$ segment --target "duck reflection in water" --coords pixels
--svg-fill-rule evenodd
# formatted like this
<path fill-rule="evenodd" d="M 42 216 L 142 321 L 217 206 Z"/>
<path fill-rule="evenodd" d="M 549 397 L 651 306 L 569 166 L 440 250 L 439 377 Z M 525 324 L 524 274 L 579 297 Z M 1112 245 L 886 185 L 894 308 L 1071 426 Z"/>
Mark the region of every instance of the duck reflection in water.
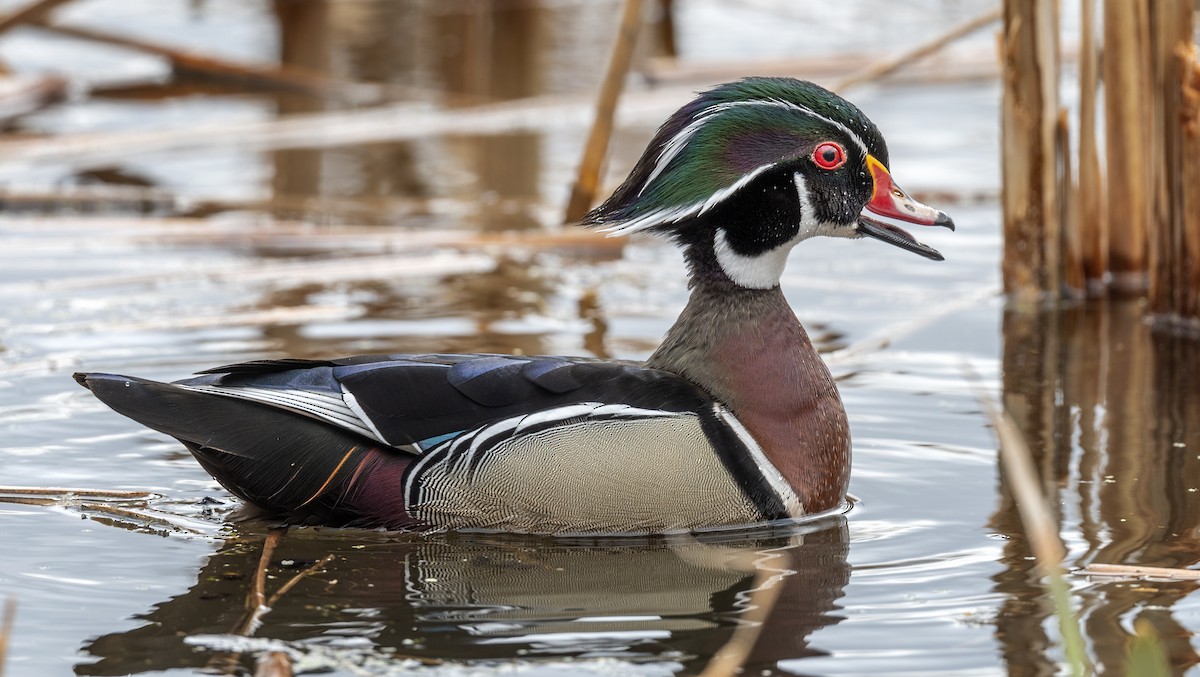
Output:
<path fill-rule="evenodd" d="M 267 598 L 303 571 L 292 588 L 271 601 L 257 628 L 246 627 L 247 610 L 264 545 L 260 530 L 227 540 L 202 569 L 193 588 L 160 604 L 144 616 L 140 628 L 94 638 L 82 651 L 98 660 L 75 666 L 78 675 L 124 675 L 183 668 L 208 669 L 229 674 L 249 671 L 268 643 L 327 670 L 353 666 L 354 675 L 392 672 L 400 659 L 471 664 L 518 661 L 531 662 L 604 658 L 643 665 L 670 663 L 672 674 L 697 674 L 742 626 L 743 616 L 769 608 L 744 664 L 754 674 L 774 668 L 778 661 L 825 654 L 807 642 L 812 631 L 839 621 L 836 603 L 849 579 L 846 519 L 838 515 L 802 529 L 674 538 L 571 541 L 453 534 L 413 536 L 369 532 L 293 529 L 280 540 L 270 559 L 266 589 Z M 238 633 L 255 637 L 237 654 L 220 651 L 236 643 Z"/>

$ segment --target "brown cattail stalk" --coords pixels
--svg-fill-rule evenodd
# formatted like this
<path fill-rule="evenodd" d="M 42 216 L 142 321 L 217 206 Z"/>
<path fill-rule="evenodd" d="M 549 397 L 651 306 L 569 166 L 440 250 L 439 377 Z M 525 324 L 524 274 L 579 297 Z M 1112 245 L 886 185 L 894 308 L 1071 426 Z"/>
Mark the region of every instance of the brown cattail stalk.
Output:
<path fill-rule="evenodd" d="M 1058 165 L 1055 154 L 1058 117 L 1058 96 L 1057 20 L 1054 0 L 1008 0 L 1004 6 L 1004 29 L 999 40 L 1004 72 L 1002 111 L 1002 197 L 1005 241 L 1002 265 L 1006 292 L 1015 297 L 1033 298 L 1045 292 L 1058 292 L 1060 284 L 1060 232 L 1058 198 Z"/>
<path fill-rule="evenodd" d="M 1072 151 L 1070 141 L 1070 119 L 1067 109 L 1063 108 L 1059 111 L 1056 127 L 1056 152 L 1059 164 L 1058 187 L 1060 214 L 1059 220 L 1061 232 L 1060 246 L 1061 248 L 1062 288 L 1066 294 L 1081 295 L 1086 288 L 1086 278 L 1083 257 L 1083 246 L 1079 221 L 1079 211 L 1080 200 L 1078 186 L 1073 183 Z M 1052 247 L 1054 243 L 1048 243 L 1047 247 Z"/>
<path fill-rule="evenodd" d="M 1156 140 L 1151 169 L 1153 180 L 1153 227 L 1149 241 L 1150 280 L 1149 298 L 1151 311 L 1171 321 L 1197 317 L 1196 264 L 1200 264 L 1196 254 L 1200 241 L 1200 202 L 1193 193 L 1200 174 L 1200 160 L 1196 156 L 1198 147 L 1194 84 L 1196 77 L 1195 48 L 1192 44 L 1192 0 L 1160 0 L 1151 7 L 1150 53 L 1156 108 L 1154 117 Z"/>
<path fill-rule="evenodd" d="M 1153 86 L 1147 62 L 1148 28 L 1148 0 L 1105 0 L 1103 75 L 1105 90 L 1108 188 L 1107 203 L 1110 266 L 1113 288 L 1119 292 L 1143 292 L 1146 286 L 1148 228 L 1151 220 L 1150 202 L 1151 176 L 1148 160 L 1152 123 L 1149 105 Z"/>
<path fill-rule="evenodd" d="M 1098 73 L 1098 47 L 1096 41 L 1096 0 L 1081 0 L 1080 95 L 1078 177 L 1075 215 L 1083 259 L 1084 275 L 1090 291 L 1097 292 L 1103 288 L 1103 279 L 1108 270 L 1108 223 L 1102 212 L 1103 181 L 1096 138 L 1096 99 L 1099 86 Z"/>

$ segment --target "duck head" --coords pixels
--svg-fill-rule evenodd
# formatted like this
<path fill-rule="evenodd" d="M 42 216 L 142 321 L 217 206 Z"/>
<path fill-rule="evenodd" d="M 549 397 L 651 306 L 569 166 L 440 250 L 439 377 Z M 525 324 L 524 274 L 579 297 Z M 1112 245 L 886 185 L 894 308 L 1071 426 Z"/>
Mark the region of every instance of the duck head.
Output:
<path fill-rule="evenodd" d="M 778 285 L 789 251 L 800 241 L 818 235 L 849 238 L 872 237 L 937 261 L 943 258 L 896 223 L 954 228 L 952 220 L 944 213 L 913 200 L 890 177 L 886 144 L 877 127 L 856 106 L 814 83 L 787 78 L 750 78 L 712 88 L 676 112 L 661 126 L 629 176 L 610 198 L 584 217 L 583 223 L 615 235 L 644 231 L 667 235 L 683 246 L 693 278 L 722 278 L 742 287 L 766 289 Z"/>

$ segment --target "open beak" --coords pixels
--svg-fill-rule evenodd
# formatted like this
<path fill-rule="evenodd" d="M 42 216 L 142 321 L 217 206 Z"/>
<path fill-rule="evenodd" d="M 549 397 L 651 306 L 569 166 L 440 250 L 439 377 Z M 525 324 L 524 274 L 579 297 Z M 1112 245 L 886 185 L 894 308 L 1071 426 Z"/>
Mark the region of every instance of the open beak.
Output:
<path fill-rule="evenodd" d="M 921 243 L 901 227 L 875 217 L 928 226 L 942 226 L 954 230 L 954 224 L 948 215 L 914 200 L 896 185 L 887 169 L 873 156 L 867 155 L 867 164 L 872 176 L 874 187 L 872 197 L 860 215 L 857 230 L 860 234 L 875 238 L 934 260 L 944 260 L 943 256 L 937 251 Z"/>

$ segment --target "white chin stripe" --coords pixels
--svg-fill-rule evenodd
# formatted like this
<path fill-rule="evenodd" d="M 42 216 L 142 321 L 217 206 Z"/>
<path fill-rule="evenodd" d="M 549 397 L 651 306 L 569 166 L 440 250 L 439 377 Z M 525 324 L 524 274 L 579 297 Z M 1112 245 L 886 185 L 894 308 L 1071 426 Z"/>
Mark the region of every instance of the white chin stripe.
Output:
<path fill-rule="evenodd" d="M 714 240 L 714 248 L 717 260 L 722 269 L 731 280 L 740 286 L 755 289 L 768 289 L 778 285 L 791 250 L 798 243 L 813 236 L 856 237 L 854 224 L 836 224 L 816 221 L 804 176 L 798 172 L 793 175 L 800 207 L 801 221 L 797 234 L 790 240 L 777 247 L 756 256 L 748 256 L 737 253 L 728 242 L 725 230 L 718 228 Z"/>

